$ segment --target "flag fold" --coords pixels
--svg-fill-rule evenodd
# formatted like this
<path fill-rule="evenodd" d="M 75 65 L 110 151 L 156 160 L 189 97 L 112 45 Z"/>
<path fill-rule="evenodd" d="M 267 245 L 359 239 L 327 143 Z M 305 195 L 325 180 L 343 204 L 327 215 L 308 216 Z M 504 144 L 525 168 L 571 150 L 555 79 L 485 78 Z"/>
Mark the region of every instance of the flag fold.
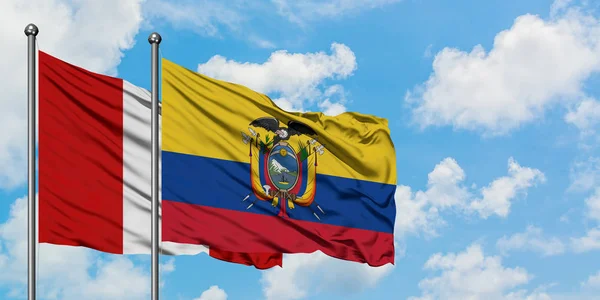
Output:
<path fill-rule="evenodd" d="M 334 117 L 316 113 L 290 113 L 279 108 L 268 97 L 243 86 L 210 78 L 163 59 L 162 64 L 162 205 L 163 213 L 162 232 L 164 241 L 210 246 L 227 251 L 267 253 L 308 253 L 319 251 L 336 258 L 379 266 L 394 262 L 394 240 L 393 233 L 395 217 L 396 157 L 386 119 L 357 113 L 344 113 Z"/>

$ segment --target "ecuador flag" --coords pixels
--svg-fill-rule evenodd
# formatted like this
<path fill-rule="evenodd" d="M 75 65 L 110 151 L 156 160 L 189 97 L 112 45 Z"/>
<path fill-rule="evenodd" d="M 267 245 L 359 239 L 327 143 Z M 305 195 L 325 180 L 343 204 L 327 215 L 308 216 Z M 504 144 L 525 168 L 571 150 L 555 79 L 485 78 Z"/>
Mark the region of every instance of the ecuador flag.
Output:
<path fill-rule="evenodd" d="M 164 58 L 162 64 L 162 241 L 204 245 L 226 251 L 258 253 L 309 253 L 319 250 L 332 257 L 378 266 L 394 262 L 394 238 L 396 170 L 395 152 L 386 119 L 355 113 L 346 113 L 333 117 L 317 113 L 290 113 L 279 108 L 266 96 L 243 86 L 213 79 L 184 68 Z"/>

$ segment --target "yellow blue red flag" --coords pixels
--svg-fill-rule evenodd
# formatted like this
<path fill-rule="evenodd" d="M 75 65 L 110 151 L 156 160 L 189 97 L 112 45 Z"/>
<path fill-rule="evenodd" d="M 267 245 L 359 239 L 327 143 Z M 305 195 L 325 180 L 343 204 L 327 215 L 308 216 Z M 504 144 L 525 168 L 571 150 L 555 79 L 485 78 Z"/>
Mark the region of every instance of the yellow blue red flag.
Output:
<path fill-rule="evenodd" d="M 386 119 L 357 113 L 344 113 L 334 117 L 316 113 L 291 113 L 278 108 L 268 97 L 243 86 L 210 78 L 163 59 L 162 66 L 162 241 L 204 245 L 226 251 L 256 253 L 309 253 L 319 250 L 332 257 L 379 266 L 394 262 L 394 238 L 396 171 L 395 153 Z"/>

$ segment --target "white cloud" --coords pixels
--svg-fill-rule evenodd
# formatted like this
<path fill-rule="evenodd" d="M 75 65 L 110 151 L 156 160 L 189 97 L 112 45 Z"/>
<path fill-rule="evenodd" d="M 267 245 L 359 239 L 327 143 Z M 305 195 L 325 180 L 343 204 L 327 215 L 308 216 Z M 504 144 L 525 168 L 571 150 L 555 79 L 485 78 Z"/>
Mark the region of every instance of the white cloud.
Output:
<path fill-rule="evenodd" d="M 275 43 L 259 35 L 251 25 L 255 18 L 260 18 L 260 22 L 281 22 L 280 16 L 284 16 L 289 21 L 304 28 L 307 21 L 337 17 L 342 15 L 380 7 L 397 2 L 402 0 L 319 0 L 299 1 L 279 0 L 263 1 L 229 0 L 225 2 L 216 0 L 147 0 L 144 8 L 145 16 L 149 18 L 145 25 L 151 27 L 158 21 L 166 21 L 176 28 L 189 30 L 205 36 L 222 38 L 225 33 L 231 33 L 261 48 L 269 49 L 276 48 Z"/>
<path fill-rule="evenodd" d="M 325 99 L 318 103 L 319 108 L 325 115 L 334 116 L 344 113 L 346 109 L 345 105 L 347 101 L 345 92 L 343 86 L 337 84 L 327 88 L 323 95 Z"/>
<path fill-rule="evenodd" d="M 427 81 L 407 94 L 405 99 L 412 105 L 414 119 L 421 127 L 451 125 L 457 129 L 480 131 L 485 135 L 495 135 L 506 134 L 524 124 L 543 117 L 545 111 L 556 104 L 568 104 L 585 97 L 582 86 L 592 74 L 600 70 L 600 22 L 594 17 L 584 14 L 583 10 L 571 9 L 559 2 L 555 5 L 553 17 L 545 20 L 537 16 L 527 14 L 518 17 L 511 28 L 498 33 L 494 40 L 493 48 L 487 53 L 481 45 L 476 45 L 470 53 L 453 48 L 445 48 L 436 55 L 433 64 L 433 72 Z"/>
<path fill-rule="evenodd" d="M 583 192 L 589 191 L 593 189 L 600 184 L 600 158 L 596 157 L 589 157 L 587 160 L 575 162 L 571 168 L 570 173 L 571 184 L 568 189 L 568 191 Z"/>
<path fill-rule="evenodd" d="M 175 260 L 174 258 L 170 258 L 167 262 L 160 264 L 159 269 L 161 273 L 171 273 L 175 271 L 175 263 L 174 265 Z"/>
<path fill-rule="evenodd" d="M 160 280 L 159 284 L 159 288 L 162 289 L 165 285 L 165 275 L 167 275 L 174 272 L 175 270 L 175 258 L 171 258 L 166 261 L 167 262 L 161 263 L 159 265 L 159 270 L 160 274 L 159 279 Z"/>
<path fill-rule="evenodd" d="M 228 297 L 225 291 L 217 286 L 211 286 L 211 287 L 203 292 L 199 298 L 193 299 L 196 300 L 227 300 Z"/>
<path fill-rule="evenodd" d="M 339 103 L 332 103 L 329 99 L 325 99 L 323 102 L 318 104 L 318 106 L 325 115 L 334 116 L 338 115 L 346 111 L 346 107 L 343 104 Z"/>
<path fill-rule="evenodd" d="M 136 266 L 131 260 L 124 256 L 111 255 L 101 256 L 96 252 L 86 248 L 40 244 L 38 248 L 38 290 L 41 298 L 76 299 L 147 299 L 150 291 L 149 268 Z M 19 295 L 23 293 L 27 283 L 27 198 L 20 198 L 15 201 L 11 208 L 9 218 L 5 223 L 0 224 L 0 286 L 10 288 L 12 292 Z"/>
<path fill-rule="evenodd" d="M 551 16 L 555 16 L 560 13 L 563 12 L 564 12 L 565 9 L 568 9 L 573 0 L 555 0 L 551 6 L 550 12 Z"/>
<path fill-rule="evenodd" d="M 444 158 L 428 175 L 427 191 L 418 191 L 413 194 L 410 187 L 406 186 L 399 186 L 396 190 L 397 215 L 396 220 L 396 228 L 395 233 L 402 236 L 408 233 L 418 233 L 421 231 L 428 236 L 433 236 L 437 235 L 436 229 L 446 224 L 439 215 L 440 211 L 450 208 L 463 207 L 470 196 L 468 189 L 461 183 L 465 178 L 465 174 L 463 170 L 453 158 Z"/>
<path fill-rule="evenodd" d="M 437 236 L 437 229 L 446 225 L 445 221 L 440 217 L 438 209 L 434 206 L 430 205 L 429 200 L 426 196 L 428 193 L 419 191 L 414 197 L 409 186 L 398 186 L 396 190 L 397 216 L 395 226 L 396 228 L 395 233 L 400 237 L 410 233 L 416 234 L 423 232 L 427 237 Z"/>
<path fill-rule="evenodd" d="M 431 44 L 427 46 L 423 54 L 424 59 L 425 58 L 429 58 L 432 57 L 433 53 L 432 52 L 433 44 Z"/>
<path fill-rule="evenodd" d="M 591 98 L 587 98 L 576 105 L 575 109 L 573 109 L 565 115 L 565 121 L 574 125 L 581 130 L 582 134 L 585 136 L 593 135 L 598 124 L 600 124 L 600 103 L 596 100 Z"/>
<path fill-rule="evenodd" d="M 57 295 L 63 294 L 61 299 L 147 299 L 150 287 L 149 283 L 149 278 L 146 271 L 137 266 L 130 260 L 124 257 L 116 257 L 106 262 L 99 260 L 96 264 L 96 274 L 85 276 L 85 280 L 81 280 L 62 284 L 62 291 L 56 282 L 52 284 L 52 289 L 54 289 Z M 86 272 L 91 273 L 89 270 L 94 265 L 88 265 L 82 264 L 79 268 L 83 271 L 85 266 L 87 268 Z M 55 255 L 70 258 L 58 250 Z M 64 274 L 65 269 L 59 271 Z M 54 275 L 58 280 L 58 273 Z M 46 267 L 41 265 L 40 268 Z"/>
<path fill-rule="evenodd" d="M 520 267 L 510 268 L 503 266 L 500 256 L 485 256 L 481 246 L 477 244 L 472 244 L 464 251 L 457 254 L 449 253 L 445 255 L 438 253 L 431 256 L 425 264 L 424 269 L 440 273 L 436 275 L 419 281 L 419 287 L 422 292 L 421 297 L 412 299 L 446 299 L 450 300 L 457 299 L 501 299 L 505 298 L 514 299 L 518 296 L 523 296 L 523 291 L 517 294 L 509 292 L 514 288 L 528 283 L 532 277 L 526 270 Z"/>
<path fill-rule="evenodd" d="M 0 54 L 2 58 L 2 70 L 11 70 L 0 74 L 0 89 L 4 93 L 0 100 L 0 128 L 4 128 L 0 139 L 0 188 L 9 188 L 22 184 L 26 178 L 26 114 L 27 110 L 26 47 L 26 38 L 23 31 L 28 23 L 33 22 L 39 27 L 38 44 L 41 50 L 93 71 L 114 75 L 124 51 L 132 47 L 142 19 L 141 8 L 142 0 L 73 1 L 63 0 L 34 0 L 25 2 L 18 0 L 2 0 L 0 6 L 0 38 L 7 47 L 2 47 Z"/>
<path fill-rule="evenodd" d="M 507 253 L 508 251 L 523 250 L 538 252 L 545 256 L 549 256 L 558 255 L 564 253 L 566 248 L 563 242 L 559 239 L 555 237 L 549 238 L 543 236 L 542 229 L 534 226 L 528 226 L 525 232 L 521 233 L 517 233 L 509 237 L 504 236 L 498 240 L 496 246 L 503 253 Z"/>
<path fill-rule="evenodd" d="M 285 16 L 291 21 L 300 25 L 304 25 L 306 21 L 314 20 L 318 18 L 331 17 L 337 17 L 344 14 L 353 13 L 361 10 L 372 9 L 399 2 L 401 0 L 310 0 L 306 1 L 284 0 L 271 0 L 275 5 L 281 15 Z"/>
<path fill-rule="evenodd" d="M 267 300 L 288 300 L 303 299 L 311 294 L 325 292 L 335 292 L 343 294 L 352 294 L 375 286 L 379 281 L 393 270 L 394 266 L 389 264 L 381 267 L 373 267 L 363 264 L 334 259 L 318 251 L 311 254 L 296 254 L 284 256 L 285 268 L 275 268 L 265 271 L 261 279 L 264 294 Z"/>
<path fill-rule="evenodd" d="M 587 212 L 586 214 L 589 219 L 596 220 L 600 225 L 600 187 L 596 188 L 595 193 L 588 197 L 585 201 Z"/>
<path fill-rule="evenodd" d="M 587 289 L 595 289 L 600 290 L 600 271 L 598 271 L 595 275 L 591 275 L 585 282 L 582 282 L 581 286 Z"/>
<path fill-rule="evenodd" d="M 600 250 L 600 228 L 595 228 L 588 231 L 586 236 L 581 237 L 577 238 L 571 238 L 571 246 L 574 252 L 579 253 L 591 251 L 596 250 Z"/>
<path fill-rule="evenodd" d="M 272 95 L 278 95 L 280 98 L 273 100 L 282 108 L 288 110 L 304 110 L 306 106 L 320 103 L 325 109 L 334 114 L 344 110 L 343 91 L 340 85 L 327 86 L 325 80 L 337 80 L 346 78 L 352 75 L 357 66 L 355 56 L 351 49 L 343 44 L 332 43 L 330 56 L 323 52 L 302 54 L 298 53 L 291 53 L 282 50 L 273 52 L 267 61 L 261 64 L 255 63 L 242 63 L 227 59 L 219 55 L 214 56 L 205 63 L 198 66 L 198 72 L 211 77 L 243 85 L 262 93 Z M 342 100 L 331 102 L 334 96 L 342 98 Z"/>
<path fill-rule="evenodd" d="M 275 43 L 269 40 L 263 38 L 256 35 L 250 34 L 252 35 L 248 35 L 248 37 L 249 41 L 260 48 L 269 49 L 277 48 L 277 47 Z"/>
<path fill-rule="evenodd" d="M 427 190 L 423 191 L 411 192 L 411 188 L 407 186 L 399 186 L 396 191 L 396 198 L 399 216 L 396 222 L 396 233 L 400 235 L 408 233 L 417 234 L 422 231 L 426 236 L 433 236 L 437 235 L 436 229 L 445 225 L 445 221 L 440 217 L 440 212 L 447 210 L 452 210 L 466 214 L 478 213 L 481 218 L 486 218 L 493 214 L 504 218 L 509 214 L 512 201 L 520 194 L 526 195 L 526 190 L 538 183 L 544 182 L 544 176 L 542 172 L 536 169 L 521 166 L 511 157 L 508 161 L 508 176 L 501 177 L 496 179 L 476 193 L 464 183 L 466 176 L 464 171 L 453 158 L 447 158 L 441 161 L 428 176 Z"/>
<path fill-rule="evenodd" d="M 478 212 L 482 218 L 486 218 L 493 214 L 503 217 L 507 216 L 510 210 L 511 203 L 510 200 L 514 199 L 518 193 L 526 194 L 527 189 L 539 183 L 545 183 L 545 176 L 540 170 L 520 166 L 513 158 L 510 158 L 508 164 L 508 175 L 495 180 L 488 186 L 482 189 L 482 198 L 476 200 L 470 203 L 470 208 Z"/>
<path fill-rule="evenodd" d="M 465 175 L 464 171 L 453 158 L 447 158 L 438 164 L 437 164 L 432 172 L 428 174 L 427 195 L 430 203 L 435 207 L 442 208 L 442 209 L 454 206 L 462 205 L 469 196 L 469 193 L 466 187 L 460 185 L 465 179 Z"/>
<path fill-rule="evenodd" d="M 600 250 L 600 227 L 596 228 L 592 228 L 588 230 L 585 236 L 579 237 L 571 238 L 571 247 L 575 253 L 579 253 L 597 250 Z M 585 216 L 589 219 L 597 222 L 598 225 L 600 225 L 600 188 L 596 187 L 593 192 L 589 197 L 585 199 Z"/>
<path fill-rule="evenodd" d="M 542 289 L 541 290 L 537 290 L 532 292 L 533 293 L 528 293 L 528 291 L 524 290 L 520 290 L 516 292 L 513 292 L 509 293 L 503 297 L 503 300 L 553 300 L 551 299 L 559 300 L 553 295 L 551 295 L 547 293 Z M 574 300 L 576 299 L 581 300 L 584 300 L 580 298 L 570 298 Z"/>
<path fill-rule="evenodd" d="M 200 34 L 210 36 L 218 36 L 220 31 L 218 26 L 224 26 L 231 30 L 236 30 L 240 28 L 245 20 L 244 14 L 239 10 L 240 1 L 230 1 L 225 4 L 219 1 L 202 0 L 190 1 L 178 1 L 148 0 L 144 6 L 144 15 L 154 20 L 159 19 L 163 19 L 167 21 L 175 27 L 194 31 Z"/>

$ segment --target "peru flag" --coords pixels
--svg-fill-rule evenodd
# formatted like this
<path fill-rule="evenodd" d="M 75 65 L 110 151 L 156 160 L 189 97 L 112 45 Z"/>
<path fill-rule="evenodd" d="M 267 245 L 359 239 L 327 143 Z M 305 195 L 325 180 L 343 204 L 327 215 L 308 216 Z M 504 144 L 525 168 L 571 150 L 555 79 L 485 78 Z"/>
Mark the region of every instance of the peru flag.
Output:
<path fill-rule="evenodd" d="M 63 245 L 82 246 L 109 253 L 124 254 L 151 254 L 151 202 L 150 198 L 151 182 L 151 116 L 150 107 L 151 93 L 122 79 L 97 74 L 67 63 L 40 51 L 39 56 L 39 242 Z M 206 252 L 217 259 L 254 266 L 261 269 L 281 265 L 282 254 L 235 253 L 217 250 L 206 246 L 161 242 L 161 253 L 171 255 L 194 254 Z"/>

